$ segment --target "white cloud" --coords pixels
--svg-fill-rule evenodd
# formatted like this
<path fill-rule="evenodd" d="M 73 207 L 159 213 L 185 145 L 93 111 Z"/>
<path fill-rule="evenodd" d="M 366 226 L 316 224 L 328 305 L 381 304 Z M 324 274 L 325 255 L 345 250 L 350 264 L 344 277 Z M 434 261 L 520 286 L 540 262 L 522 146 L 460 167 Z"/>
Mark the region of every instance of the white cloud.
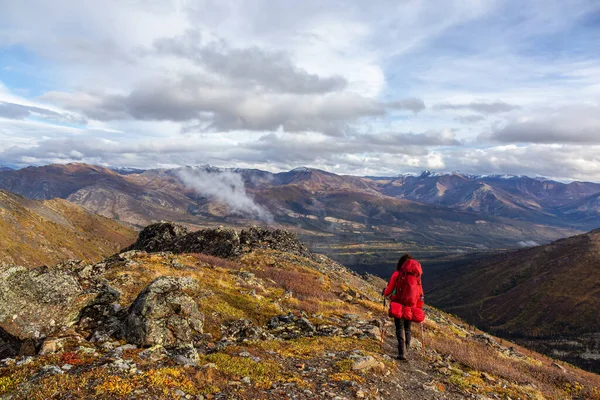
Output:
<path fill-rule="evenodd" d="M 246 191 L 243 179 L 241 175 L 230 171 L 210 172 L 197 168 L 186 168 L 178 171 L 178 175 L 186 187 L 190 188 L 200 195 L 209 197 L 227 206 L 232 213 L 259 219 L 268 222 L 273 222 L 273 215 L 266 209 L 257 203 L 250 197 Z"/>
<path fill-rule="evenodd" d="M 551 108 L 547 107 L 530 116 L 522 116 L 516 120 L 510 121 L 504 126 L 495 130 L 491 134 L 481 136 L 498 142 L 513 143 L 581 143 L 600 144 L 600 105 L 585 105 L 569 106 L 558 108 Z"/>
<path fill-rule="evenodd" d="M 517 243 L 519 247 L 523 247 L 523 248 L 539 246 L 540 244 L 532 240 L 527 240 L 529 241 L 520 241 Z"/>
<path fill-rule="evenodd" d="M 429 1 L 336 1 L 201 0 L 105 1 L 100 7 L 76 0 L 28 1 L 6 0 L 0 15 L 0 47 L 9 65 L 0 65 L 0 161 L 20 163 L 64 162 L 75 159 L 90 162 L 147 167 L 208 162 L 279 170 L 304 164 L 347 173 L 395 173 L 423 168 L 468 171 L 550 175 L 567 179 L 600 179 L 597 159 L 600 89 L 600 42 L 592 20 L 600 5 L 592 0 L 534 2 L 450 0 L 433 4 Z"/>

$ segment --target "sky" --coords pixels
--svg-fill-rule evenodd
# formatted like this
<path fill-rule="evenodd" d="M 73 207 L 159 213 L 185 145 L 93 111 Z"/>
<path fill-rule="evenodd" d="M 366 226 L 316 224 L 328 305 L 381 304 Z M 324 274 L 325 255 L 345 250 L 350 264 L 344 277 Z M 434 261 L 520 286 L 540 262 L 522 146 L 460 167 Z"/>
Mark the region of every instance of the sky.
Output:
<path fill-rule="evenodd" d="M 305 166 L 351 175 L 394 175 L 428 170 L 477 174 L 520 174 L 566 180 L 600 181 L 600 3 L 596 0 L 545 1 L 438 0 L 353 0 L 235 0 L 103 0 L 0 0 L 0 164 L 17 167 L 55 163 L 80 162 L 116 167 L 163 168 L 201 164 L 280 171 Z"/>

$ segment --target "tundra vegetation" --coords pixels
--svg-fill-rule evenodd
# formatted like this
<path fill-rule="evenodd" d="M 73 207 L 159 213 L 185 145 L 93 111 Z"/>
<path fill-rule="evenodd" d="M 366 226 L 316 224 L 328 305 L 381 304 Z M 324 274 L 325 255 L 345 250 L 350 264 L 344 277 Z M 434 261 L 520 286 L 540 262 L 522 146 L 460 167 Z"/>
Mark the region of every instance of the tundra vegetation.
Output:
<path fill-rule="evenodd" d="M 213 253 L 237 253 L 227 257 L 184 251 L 177 252 L 128 250 L 98 263 L 68 263 L 49 268 L 74 278 L 88 301 L 73 318 L 48 330 L 41 337 L 30 337 L 16 328 L 21 318 L 6 318 L 7 304 L 0 306 L 2 340 L 11 338 L 20 345 L 19 353 L 6 356 L 0 363 L 0 399 L 171 398 L 175 399 L 262 398 L 379 398 L 388 397 L 424 399 L 471 397 L 505 399 L 600 399 L 600 377 L 496 338 L 470 327 L 458 318 L 428 306 L 423 337 L 417 324 L 413 326 L 415 343 L 409 353 L 410 365 L 393 360 L 395 341 L 379 295 L 384 282 L 375 276 L 361 276 L 326 257 L 311 253 L 291 235 L 253 228 L 251 235 L 229 231 L 212 232 Z M 130 322 L 133 314 L 142 319 L 145 328 L 136 333 L 146 338 L 145 344 L 127 343 L 128 329 L 141 329 Z M 4 265 L 0 273 L 7 277 L 14 273 L 37 275 L 44 272 L 34 268 L 26 271 Z M 163 307 L 163 296 L 176 299 L 177 307 Z M 239 245 L 222 246 L 239 237 L 253 238 Z M 272 237 L 278 237 L 290 246 L 272 245 Z M 151 300 L 155 306 L 151 314 L 141 310 Z M 386 336 L 382 346 L 380 342 L 382 328 Z M 190 322 L 190 314 L 201 321 Z M 23 284 L 23 292 L 33 288 Z"/>

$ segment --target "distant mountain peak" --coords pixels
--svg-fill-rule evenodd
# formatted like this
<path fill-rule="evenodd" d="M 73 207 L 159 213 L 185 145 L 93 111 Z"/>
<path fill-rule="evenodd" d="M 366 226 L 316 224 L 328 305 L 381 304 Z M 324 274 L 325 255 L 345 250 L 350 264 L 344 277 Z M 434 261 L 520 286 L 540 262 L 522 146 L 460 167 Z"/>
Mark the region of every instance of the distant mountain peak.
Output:
<path fill-rule="evenodd" d="M 145 169 L 136 168 L 132 167 L 111 167 L 110 169 L 122 175 L 138 174 L 142 173 L 146 171 Z"/>
<path fill-rule="evenodd" d="M 206 164 L 201 164 L 172 169 L 176 171 L 181 170 L 189 170 L 202 171 L 211 173 L 215 173 L 229 171 L 233 169 L 229 168 L 223 168 L 211 165 L 212 164 L 204 163 Z"/>
<path fill-rule="evenodd" d="M 531 177 L 526 175 L 504 174 L 478 174 L 480 175 L 474 174 L 476 175 L 465 175 L 472 179 L 489 179 L 506 180 L 527 179 L 531 179 L 541 181 L 548 181 L 551 179 L 541 176 L 537 176 Z"/>
<path fill-rule="evenodd" d="M 419 178 L 436 177 L 442 176 L 443 174 L 436 172 L 428 170 L 423 170 L 419 176 Z"/>
<path fill-rule="evenodd" d="M 303 166 L 295 168 L 291 170 L 289 171 L 291 172 L 310 172 L 311 170 L 310 168 Z"/>
<path fill-rule="evenodd" d="M 428 170 L 424 170 L 419 174 L 421 175 L 407 173 L 409 174 L 404 174 L 404 176 L 417 176 L 420 178 L 433 178 L 437 177 L 454 176 L 456 176 L 462 177 L 466 176 L 457 171 L 449 172 L 439 172 Z"/>

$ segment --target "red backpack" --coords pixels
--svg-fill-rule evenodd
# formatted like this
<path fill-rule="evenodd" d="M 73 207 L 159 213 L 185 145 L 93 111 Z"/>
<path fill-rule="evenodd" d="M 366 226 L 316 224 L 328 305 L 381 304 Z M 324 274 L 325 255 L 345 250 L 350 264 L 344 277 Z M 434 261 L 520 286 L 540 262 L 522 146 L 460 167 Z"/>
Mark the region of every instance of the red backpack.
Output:
<path fill-rule="evenodd" d="M 400 275 L 397 280 L 396 284 L 397 302 L 398 302 L 405 306 L 412 307 L 416 306 L 420 298 L 421 292 L 421 278 L 422 270 L 420 264 L 415 260 L 410 259 L 406 261 L 401 268 Z"/>

